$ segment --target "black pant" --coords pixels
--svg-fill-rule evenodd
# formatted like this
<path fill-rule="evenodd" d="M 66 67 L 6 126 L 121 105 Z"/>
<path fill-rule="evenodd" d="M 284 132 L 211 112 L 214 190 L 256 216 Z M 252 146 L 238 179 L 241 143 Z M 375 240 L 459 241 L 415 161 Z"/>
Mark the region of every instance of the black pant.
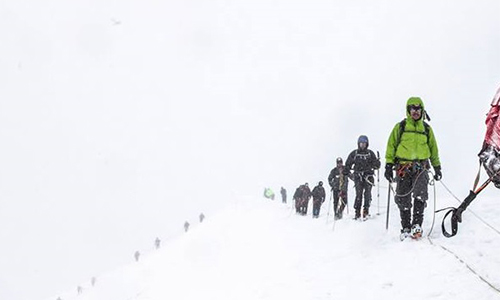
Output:
<path fill-rule="evenodd" d="M 301 212 L 303 215 L 307 215 L 309 200 L 309 198 L 304 198 L 301 206 Z"/>
<path fill-rule="evenodd" d="M 307 198 L 298 198 L 300 199 L 296 199 L 296 212 L 302 214 L 302 215 L 306 215 L 307 213 L 309 199 Z"/>
<path fill-rule="evenodd" d="M 411 167 L 404 171 L 401 176 L 397 176 L 396 180 L 397 184 L 395 201 L 400 211 L 401 221 L 402 228 L 409 228 L 413 225 L 422 225 L 424 211 L 428 197 L 428 187 L 429 177 L 426 169 Z M 413 206 L 413 220 L 411 220 L 411 209 Z M 413 199 L 413 205 L 412 202 L 412 197 Z"/>
<path fill-rule="evenodd" d="M 372 198 L 371 192 L 374 181 L 374 177 L 370 175 L 366 176 L 359 175 L 355 177 L 355 184 L 356 196 L 354 205 L 354 209 L 359 212 L 363 203 L 363 209 L 367 210 L 369 209 Z M 364 203 L 362 202 L 364 197 Z"/>
<path fill-rule="evenodd" d="M 335 214 L 338 212 L 341 213 L 346 205 L 347 205 L 347 191 L 333 190 L 333 200 L 334 212 Z M 340 212 L 339 211 L 339 199 L 341 200 L 340 207 Z"/>
<path fill-rule="evenodd" d="M 319 216 L 321 206 L 323 202 L 322 203 L 321 199 L 313 199 L 313 216 Z"/>

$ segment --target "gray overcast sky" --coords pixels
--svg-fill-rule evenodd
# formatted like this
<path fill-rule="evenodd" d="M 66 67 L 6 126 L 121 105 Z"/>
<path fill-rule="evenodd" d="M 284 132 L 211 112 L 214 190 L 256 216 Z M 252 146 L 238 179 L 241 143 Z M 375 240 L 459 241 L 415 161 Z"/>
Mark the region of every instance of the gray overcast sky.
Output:
<path fill-rule="evenodd" d="M 194 219 L 200 211 L 214 211 L 237 194 L 260 193 L 263 186 L 287 186 L 290 193 L 299 182 L 325 180 L 337 155 L 346 158 L 361 133 L 369 136 L 372 149 L 384 156 L 386 139 L 393 126 L 405 116 L 404 105 L 409 96 L 421 96 L 429 110 L 441 153 L 444 179 L 460 195 L 466 195 L 474 175 L 484 131 L 484 118 L 500 80 L 500 1 L 284 1 L 118 1 L 7 0 L 0 3 L 0 83 L 0 241 L 0 297 L 17 300 L 49 295 L 130 259 L 135 247 L 145 247 L 157 235 L 176 234 L 185 219 Z M 35 287 L 26 292 L 25 284 Z"/>

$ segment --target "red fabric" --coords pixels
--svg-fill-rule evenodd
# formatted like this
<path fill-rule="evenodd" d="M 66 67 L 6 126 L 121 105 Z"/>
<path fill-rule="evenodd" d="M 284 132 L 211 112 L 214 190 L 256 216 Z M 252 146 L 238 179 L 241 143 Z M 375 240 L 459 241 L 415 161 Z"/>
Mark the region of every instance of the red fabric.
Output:
<path fill-rule="evenodd" d="M 484 145 L 490 145 L 494 146 L 498 150 L 500 150 L 500 121 L 499 117 L 500 113 L 500 88 L 496 94 L 492 101 L 490 110 L 487 116 L 486 121 L 487 130 L 485 136 Z"/>
<path fill-rule="evenodd" d="M 494 106 L 498 106 L 500 101 L 500 88 L 499 88 L 496 93 L 495 97 L 494 97 L 491 105 Z"/>

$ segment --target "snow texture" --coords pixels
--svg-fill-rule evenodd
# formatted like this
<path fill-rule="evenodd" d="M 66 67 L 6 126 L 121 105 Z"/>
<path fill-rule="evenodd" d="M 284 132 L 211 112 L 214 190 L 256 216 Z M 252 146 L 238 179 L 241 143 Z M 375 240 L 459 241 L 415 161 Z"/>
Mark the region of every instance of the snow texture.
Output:
<path fill-rule="evenodd" d="M 373 212 L 373 217 L 365 222 L 352 220 L 352 213 L 335 222 L 327 212 L 328 203 L 324 202 L 319 220 L 296 215 L 292 206 L 258 197 L 244 197 L 238 199 L 228 208 L 195 227 L 189 232 L 169 242 L 159 250 L 148 253 L 137 263 L 132 263 L 118 270 L 100 276 L 96 287 L 86 287 L 83 294 L 76 296 L 76 291 L 63 294 L 62 299 L 100 300 L 115 299 L 151 300 L 156 299 L 370 299 L 500 299 L 500 293 L 494 289 L 500 287 L 500 260 L 497 250 L 500 246 L 500 236 L 467 211 L 458 235 L 451 239 L 444 238 L 436 225 L 430 239 L 427 235 L 432 225 L 432 216 L 428 207 L 424 225 L 425 237 L 418 241 L 409 238 L 401 242 L 399 238 L 397 209 L 391 204 L 391 224 L 389 231 L 385 230 L 385 214 Z M 482 203 L 481 215 L 490 220 L 495 220 L 494 203 Z M 500 227 L 500 221 L 489 225 Z M 431 198 L 429 207 L 434 206 Z M 378 207 L 384 212 L 386 207 Z"/>

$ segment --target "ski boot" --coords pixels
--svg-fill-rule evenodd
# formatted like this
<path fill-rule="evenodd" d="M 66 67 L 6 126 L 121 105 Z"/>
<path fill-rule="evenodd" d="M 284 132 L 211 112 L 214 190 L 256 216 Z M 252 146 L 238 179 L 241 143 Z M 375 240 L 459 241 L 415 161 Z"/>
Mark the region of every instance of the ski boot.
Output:
<path fill-rule="evenodd" d="M 359 220 L 361 217 L 360 211 L 358 209 L 357 211 L 356 209 L 355 214 L 354 220 Z"/>
<path fill-rule="evenodd" d="M 338 215 L 339 219 L 342 219 L 343 215 L 343 212 L 345 208 L 345 204 L 343 203 L 342 202 L 338 208 L 338 210 L 336 210 Z"/>
<path fill-rule="evenodd" d="M 418 224 L 416 224 L 412 226 L 411 232 L 411 236 L 412 238 L 417 240 L 421 238 L 422 236 L 422 229 L 420 225 Z"/>
<path fill-rule="evenodd" d="M 365 221 L 370 217 L 369 210 L 369 208 L 364 208 L 363 211 L 363 216 L 362 220 Z"/>
<path fill-rule="evenodd" d="M 402 241 L 406 239 L 406 238 L 410 236 L 411 232 L 412 231 L 408 228 L 403 228 L 402 230 L 401 228 L 400 240 Z"/>

